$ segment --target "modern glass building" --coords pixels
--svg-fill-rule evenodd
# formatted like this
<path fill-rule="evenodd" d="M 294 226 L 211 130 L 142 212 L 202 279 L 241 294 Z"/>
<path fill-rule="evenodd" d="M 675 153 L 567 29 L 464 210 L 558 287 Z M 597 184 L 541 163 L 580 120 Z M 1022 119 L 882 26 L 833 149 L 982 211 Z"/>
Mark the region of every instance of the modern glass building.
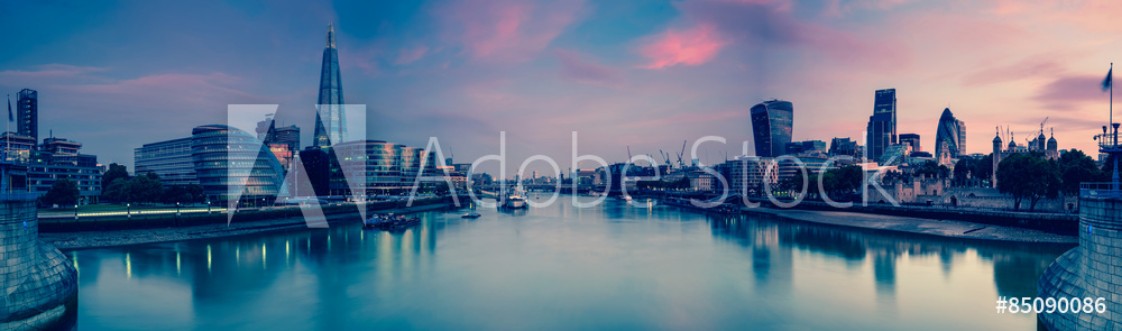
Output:
<path fill-rule="evenodd" d="M 19 135 L 32 137 L 34 141 L 38 142 L 38 95 L 36 90 L 26 89 L 22 89 L 18 94 L 16 116 L 17 132 Z"/>
<path fill-rule="evenodd" d="M 209 200 L 226 200 L 237 194 L 237 187 L 243 184 L 240 199 L 244 201 L 258 201 L 273 202 L 283 183 L 284 171 L 279 162 L 267 148 L 253 134 L 223 125 L 201 125 L 193 129 L 191 138 L 192 156 L 198 181 Z"/>
<path fill-rule="evenodd" d="M 151 172 L 156 174 L 165 185 L 183 185 L 200 184 L 195 171 L 194 159 L 192 155 L 192 137 L 181 138 L 146 144 L 134 150 L 135 174 L 139 175 Z"/>
<path fill-rule="evenodd" d="M 313 140 L 313 145 L 321 147 L 328 147 L 335 143 L 341 142 L 346 135 L 346 123 L 342 105 L 344 104 L 343 91 L 333 25 L 330 25 L 327 35 L 327 45 L 323 52 L 315 128 Z"/>
<path fill-rule="evenodd" d="M 896 98 L 895 89 L 883 89 L 875 91 L 874 108 L 874 112 L 868 122 L 866 135 L 867 141 L 866 146 L 867 158 L 873 160 L 879 160 L 889 146 L 897 143 L 896 120 Z"/>
<path fill-rule="evenodd" d="M 961 155 L 966 155 L 965 143 L 966 141 L 965 126 L 964 122 L 958 120 L 948 108 L 945 108 L 940 117 L 937 128 L 934 154 L 936 158 L 941 158 L 944 154 L 948 154 L 950 158 L 957 158 Z"/>
<path fill-rule="evenodd" d="M 793 122 L 793 105 L 790 101 L 770 100 L 755 105 L 750 109 L 756 155 L 762 157 L 774 157 L 787 154 L 786 150 L 787 144 L 791 142 Z"/>

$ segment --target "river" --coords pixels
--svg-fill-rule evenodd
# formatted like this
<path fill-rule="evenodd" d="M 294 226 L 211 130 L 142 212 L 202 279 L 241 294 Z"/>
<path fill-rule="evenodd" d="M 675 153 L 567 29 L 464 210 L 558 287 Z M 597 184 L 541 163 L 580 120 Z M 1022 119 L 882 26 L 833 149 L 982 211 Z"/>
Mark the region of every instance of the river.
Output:
<path fill-rule="evenodd" d="M 996 296 L 1035 296 L 1039 273 L 1067 247 L 970 241 L 822 226 L 754 216 L 720 217 L 666 206 L 638 207 L 611 200 L 595 208 L 576 209 L 564 195 L 553 206 L 512 213 L 480 208 L 481 219 L 460 219 L 460 211 L 422 212 L 422 224 L 399 234 L 361 229 L 357 223 L 317 230 L 68 252 L 79 270 L 80 286 L 76 323 L 79 330 L 218 330 L 241 329 L 284 330 L 392 329 L 549 329 L 956 330 L 1036 330 L 1036 316 L 995 312 Z"/>

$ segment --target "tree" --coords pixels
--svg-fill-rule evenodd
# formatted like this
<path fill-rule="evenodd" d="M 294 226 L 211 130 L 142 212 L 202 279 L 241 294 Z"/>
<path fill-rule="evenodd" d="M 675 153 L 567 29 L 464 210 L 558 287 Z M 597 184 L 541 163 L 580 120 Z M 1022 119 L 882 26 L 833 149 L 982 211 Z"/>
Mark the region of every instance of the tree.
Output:
<path fill-rule="evenodd" d="M 56 180 L 51 187 L 41 199 L 44 204 L 49 205 L 69 206 L 78 204 L 79 192 L 76 182 L 64 178 Z"/>
<path fill-rule="evenodd" d="M 850 165 L 842 167 L 828 170 L 822 174 L 823 188 L 827 196 L 831 196 L 834 199 L 842 199 L 850 197 L 861 188 L 864 177 L 864 173 L 860 166 Z"/>
<path fill-rule="evenodd" d="M 130 179 L 126 178 L 117 178 L 110 183 L 102 192 L 103 199 L 109 202 L 121 203 L 129 201 L 129 197 L 128 188 Z"/>
<path fill-rule="evenodd" d="M 1014 209 L 1018 210 L 1024 199 L 1028 199 L 1030 203 L 1029 210 L 1034 210 L 1036 203 L 1044 197 L 1055 197 L 1059 190 L 1061 181 L 1060 174 L 1055 162 L 1048 161 L 1039 153 L 1016 153 L 1002 160 L 998 167 L 997 177 L 999 191 L 1011 194 L 1014 200 Z"/>
<path fill-rule="evenodd" d="M 142 176 L 136 176 L 130 179 L 126 186 L 127 198 L 126 202 L 159 202 L 163 194 L 163 186 L 158 177 L 158 176 L 150 172 Z"/>
<path fill-rule="evenodd" d="M 126 166 L 115 163 L 111 163 L 106 172 L 102 176 L 101 188 L 102 188 L 103 195 L 107 190 L 110 184 L 115 180 L 119 178 L 129 179 L 129 176 Z"/>
<path fill-rule="evenodd" d="M 1084 182 L 1101 181 L 1105 180 L 1105 173 L 1100 169 L 1092 158 L 1086 155 L 1081 151 L 1076 149 L 1072 149 L 1061 155 L 1057 162 L 1062 181 L 1060 190 L 1066 195 L 1077 195 L 1079 191 L 1079 183 Z"/>

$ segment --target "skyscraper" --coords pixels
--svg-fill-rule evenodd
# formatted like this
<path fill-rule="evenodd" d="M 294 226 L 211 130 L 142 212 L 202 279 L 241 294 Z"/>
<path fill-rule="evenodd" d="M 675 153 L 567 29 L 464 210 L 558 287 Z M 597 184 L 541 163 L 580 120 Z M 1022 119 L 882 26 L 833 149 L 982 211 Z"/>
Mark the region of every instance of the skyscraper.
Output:
<path fill-rule="evenodd" d="M 38 143 L 38 99 L 36 90 L 24 89 L 18 93 L 17 108 L 17 132 L 19 135 L 32 137 Z"/>
<path fill-rule="evenodd" d="M 953 113 L 946 107 L 939 119 L 936 135 L 935 149 L 933 153 L 937 159 L 942 158 L 945 154 L 951 158 L 957 158 L 961 155 L 965 155 L 965 123 L 954 117 Z"/>
<path fill-rule="evenodd" d="M 775 157 L 787 154 L 786 150 L 787 144 L 791 142 L 793 129 L 793 105 L 790 101 L 770 100 L 754 105 L 750 111 L 755 143 L 756 155 L 762 157 Z"/>
<path fill-rule="evenodd" d="M 875 91 L 874 112 L 869 121 L 867 128 L 867 139 L 866 148 L 868 152 L 867 158 L 874 160 L 880 159 L 887 147 L 897 142 L 896 127 L 896 100 L 895 89 L 884 89 Z"/>
<path fill-rule="evenodd" d="M 335 143 L 340 143 L 345 136 L 345 116 L 342 106 L 344 102 L 338 57 L 338 53 L 336 48 L 334 27 L 330 24 L 327 35 L 327 44 L 323 53 L 316 119 L 313 142 L 313 146 L 328 147 Z"/>

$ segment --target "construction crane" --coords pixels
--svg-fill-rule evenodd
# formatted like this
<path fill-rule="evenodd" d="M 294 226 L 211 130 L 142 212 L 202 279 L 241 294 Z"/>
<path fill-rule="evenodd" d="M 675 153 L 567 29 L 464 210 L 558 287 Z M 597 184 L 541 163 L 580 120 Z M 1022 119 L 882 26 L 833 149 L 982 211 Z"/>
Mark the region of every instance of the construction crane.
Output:
<path fill-rule="evenodd" d="M 678 154 L 677 160 L 679 165 L 679 168 L 685 168 L 682 158 L 684 154 L 686 146 L 687 140 L 683 140 L 683 142 L 681 150 Z"/>
<path fill-rule="evenodd" d="M 669 156 L 667 153 L 660 149 L 659 151 L 660 155 L 660 157 L 664 158 L 664 161 L 667 166 L 671 165 L 670 164 Z"/>
<path fill-rule="evenodd" d="M 1044 132 L 1043 130 L 1045 125 L 1049 119 L 1050 117 L 1051 116 L 1046 116 L 1044 120 L 1040 123 L 1040 134 L 1043 134 Z"/>
<path fill-rule="evenodd" d="M 627 149 L 628 156 L 627 163 L 630 163 L 632 158 L 632 155 L 630 150 L 630 146 L 628 144 Z"/>

